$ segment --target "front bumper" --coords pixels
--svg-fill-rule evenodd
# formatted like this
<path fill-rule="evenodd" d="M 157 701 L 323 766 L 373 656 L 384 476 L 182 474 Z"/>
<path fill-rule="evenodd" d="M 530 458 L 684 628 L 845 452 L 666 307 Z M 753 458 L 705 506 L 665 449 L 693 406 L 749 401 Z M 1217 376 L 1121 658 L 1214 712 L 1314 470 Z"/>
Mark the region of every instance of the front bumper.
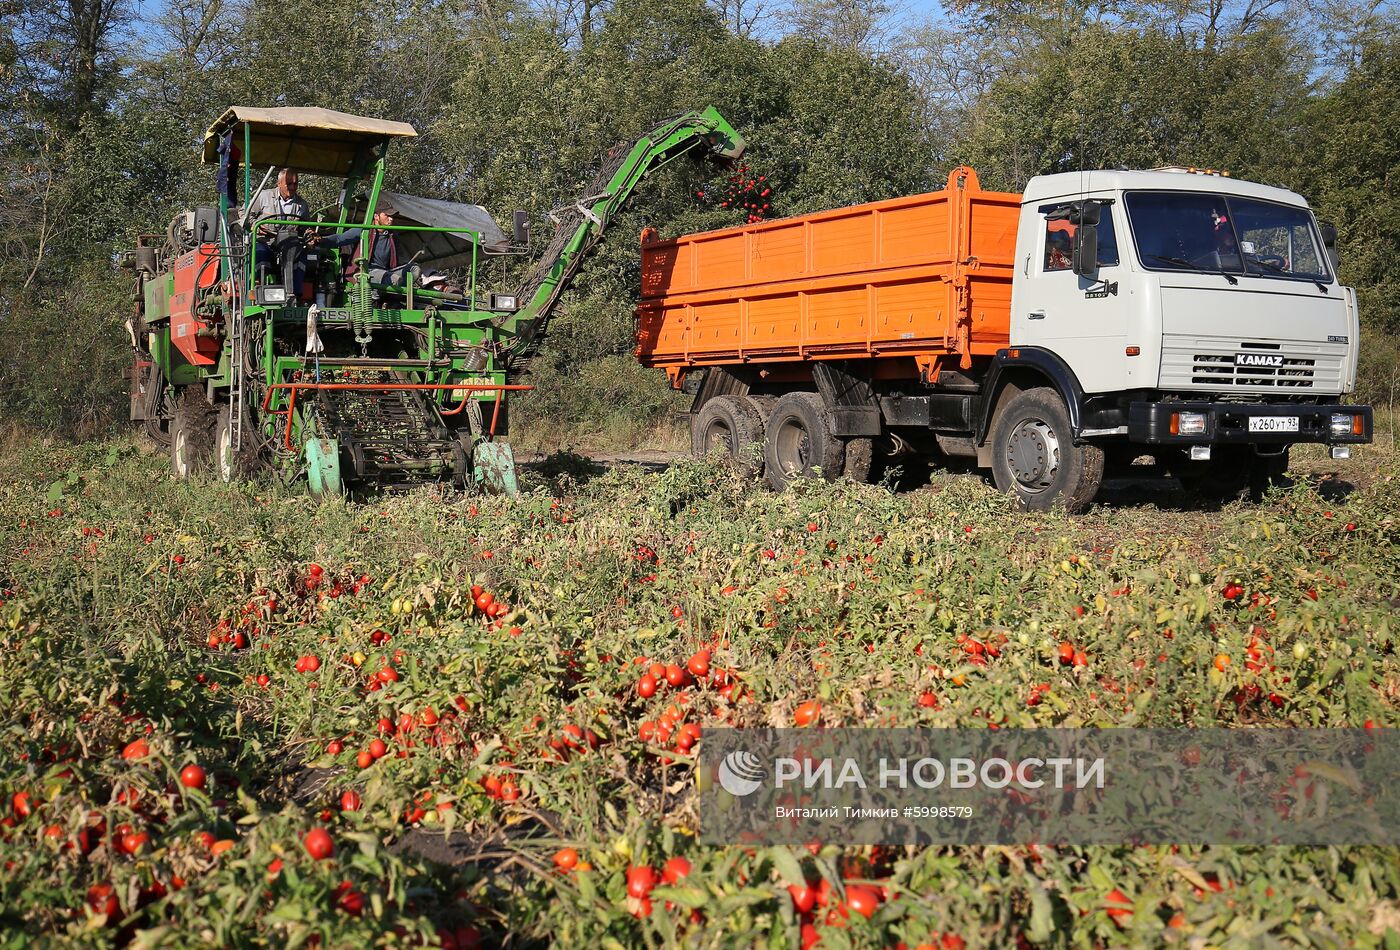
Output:
<path fill-rule="evenodd" d="M 1371 443 L 1373 430 L 1372 409 L 1368 406 L 1342 405 L 1253 404 L 1197 402 L 1132 402 L 1128 408 L 1128 439 L 1136 443 L 1193 445 L 1212 444 L 1250 444 L 1283 445 L 1302 443 L 1318 443 L 1332 445 Z M 1297 417 L 1298 431 L 1249 431 L 1250 417 Z M 1204 432 L 1192 434 L 1172 434 L 1172 416 L 1178 413 L 1199 413 L 1205 416 Z M 1332 414 L 1344 414 L 1363 417 L 1362 432 L 1333 435 L 1330 426 Z"/>

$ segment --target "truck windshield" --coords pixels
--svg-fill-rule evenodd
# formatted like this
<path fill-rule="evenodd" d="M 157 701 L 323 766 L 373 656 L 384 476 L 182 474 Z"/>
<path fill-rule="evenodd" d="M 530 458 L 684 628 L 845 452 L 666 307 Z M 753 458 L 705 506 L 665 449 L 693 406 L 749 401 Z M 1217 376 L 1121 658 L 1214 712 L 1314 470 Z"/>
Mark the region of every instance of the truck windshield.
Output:
<path fill-rule="evenodd" d="M 1327 282 L 1330 278 L 1308 210 L 1245 197 L 1183 192 L 1131 192 L 1124 197 L 1142 266 L 1154 270 L 1181 270 Z"/>

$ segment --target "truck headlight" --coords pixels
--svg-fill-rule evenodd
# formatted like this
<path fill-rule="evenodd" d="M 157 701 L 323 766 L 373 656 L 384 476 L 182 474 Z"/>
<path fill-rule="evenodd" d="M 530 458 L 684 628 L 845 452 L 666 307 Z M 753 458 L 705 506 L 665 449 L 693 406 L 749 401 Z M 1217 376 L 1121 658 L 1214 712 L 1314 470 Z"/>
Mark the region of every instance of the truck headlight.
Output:
<path fill-rule="evenodd" d="M 1206 430 L 1206 417 L 1205 413 L 1181 412 L 1172 414 L 1171 431 L 1173 435 L 1203 435 Z"/>
<path fill-rule="evenodd" d="M 1364 434 L 1364 423 L 1361 416 L 1349 414 L 1332 414 L 1330 421 L 1330 430 L 1332 436 L 1344 436 L 1356 434 Z"/>
<path fill-rule="evenodd" d="M 513 311 L 518 309 L 518 300 L 516 295 L 512 294 L 499 294 L 493 293 L 490 298 L 491 302 L 491 309 L 499 311 Z"/>

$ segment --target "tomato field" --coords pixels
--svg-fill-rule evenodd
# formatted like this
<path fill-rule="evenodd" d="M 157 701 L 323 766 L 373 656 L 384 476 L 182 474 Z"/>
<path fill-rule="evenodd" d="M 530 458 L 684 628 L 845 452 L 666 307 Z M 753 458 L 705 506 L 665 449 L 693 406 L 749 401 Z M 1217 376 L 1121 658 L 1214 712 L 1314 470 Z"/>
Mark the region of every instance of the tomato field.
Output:
<path fill-rule="evenodd" d="M 706 462 L 602 470 L 559 456 L 527 472 L 521 498 L 473 497 L 433 488 L 353 502 L 324 502 L 271 485 L 171 480 L 165 459 L 127 439 L 75 445 L 15 439 L 0 462 L 0 793 L 0 930 L 6 943 L 325 946 L 420 945 L 1035 947 L 1400 946 L 1400 857 L 1393 848 L 1053 847 L 699 847 L 694 757 L 708 730 L 730 726 L 1400 726 L 1400 667 L 1394 640 L 1400 593 L 1400 463 L 1391 447 L 1368 447 L 1333 479 L 1333 463 L 1297 452 L 1298 482 L 1254 505 L 1201 508 L 1170 494 L 1100 506 L 1083 517 L 1019 513 L 975 477 L 939 474 L 918 490 L 808 482 L 776 495 Z"/>

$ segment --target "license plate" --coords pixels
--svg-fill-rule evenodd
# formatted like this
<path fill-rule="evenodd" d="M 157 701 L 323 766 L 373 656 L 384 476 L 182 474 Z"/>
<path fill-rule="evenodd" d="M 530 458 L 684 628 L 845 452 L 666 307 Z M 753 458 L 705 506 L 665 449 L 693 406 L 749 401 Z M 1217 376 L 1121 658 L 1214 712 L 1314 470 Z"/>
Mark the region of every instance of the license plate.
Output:
<path fill-rule="evenodd" d="M 1281 416 L 1249 417 L 1249 432 L 1297 432 L 1299 428 L 1299 417 Z"/>

